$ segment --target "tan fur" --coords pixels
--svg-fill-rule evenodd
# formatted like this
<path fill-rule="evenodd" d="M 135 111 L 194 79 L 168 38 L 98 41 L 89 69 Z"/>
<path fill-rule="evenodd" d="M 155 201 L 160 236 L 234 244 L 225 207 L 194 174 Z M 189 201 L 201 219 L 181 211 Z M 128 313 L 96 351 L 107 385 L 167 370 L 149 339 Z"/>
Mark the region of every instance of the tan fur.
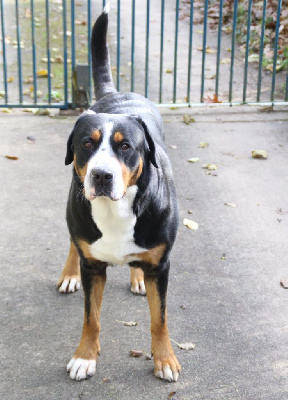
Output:
<path fill-rule="evenodd" d="M 165 244 L 162 244 L 157 246 L 142 253 L 136 254 L 132 254 L 134 255 L 143 262 L 151 264 L 156 266 L 158 265 L 165 250 L 166 246 Z"/>
<path fill-rule="evenodd" d="M 82 182 L 84 182 L 85 177 L 87 172 L 87 167 L 88 166 L 87 162 L 83 168 L 79 168 L 77 164 L 76 154 L 74 154 L 74 166 L 78 176 L 79 176 Z"/>
<path fill-rule="evenodd" d="M 91 277 L 92 283 L 92 288 L 90 296 L 90 313 L 88 316 L 86 310 L 85 311 L 82 335 L 78 348 L 75 353 L 74 358 L 82 358 L 88 360 L 95 360 L 100 352 L 100 344 L 99 340 L 100 328 L 100 321 L 101 307 L 104 289 L 106 281 L 106 276 L 99 275 Z"/>
<path fill-rule="evenodd" d="M 97 130 L 96 130 L 92 132 L 91 137 L 95 142 L 99 141 L 100 137 L 101 137 L 101 133 Z"/>
<path fill-rule="evenodd" d="M 161 304 L 156 281 L 146 279 L 145 282 L 146 292 L 149 305 L 150 312 L 151 318 L 151 330 L 152 342 L 151 349 L 154 356 L 154 372 L 161 371 L 165 365 L 169 365 L 172 371 L 180 371 L 181 367 L 177 360 L 172 347 L 170 341 L 167 323 L 167 308 L 165 308 L 165 319 L 163 323 L 161 316 Z"/>
<path fill-rule="evenodd" d="M 77 248 L 76 247 L 72 241 L 71 240 L 69 254 L 64 268 L 60 277 L 57 283 L 57 286 L 60 287 L 64 280 L 67 280 L 76 279 L 80 282 L 80 259 Z"/>
<path fill-rule="evenodd" d="M 115 142 L 119 143 L 124 139 L 124 135 L 120 132 L 119 131 L 115 132 L 115 133 L 113 137 Z"/>
<path fill-rule="evenodd" d="M 131 282 L 132 286 L 136 286 L 140 283 L 138 282 L 144 281 L 144 273 L 142 269 L 140 268 L 138 268 L 130 267 L 130 284 Z"/>
<path fill-rule="evenodd" d="M 84 257 L 85 258 L 89 260 L 95 260 L 92 255 L 90 251 L 90 244 L 87 242 L 81 239 L 77 239 L 77 244 L 79 247 Z"/>

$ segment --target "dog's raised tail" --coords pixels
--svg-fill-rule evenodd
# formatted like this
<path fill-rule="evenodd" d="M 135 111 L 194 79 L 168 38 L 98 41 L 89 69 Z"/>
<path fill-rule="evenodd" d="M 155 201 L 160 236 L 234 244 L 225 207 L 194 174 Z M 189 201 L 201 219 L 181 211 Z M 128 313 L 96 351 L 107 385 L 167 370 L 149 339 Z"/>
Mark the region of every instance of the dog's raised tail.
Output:
<path fill-rule="evenodd" d="M 114 86 L 113 80 L 111 72 L 109 52 L 106 36 L 107 37 L 108 18 L 109 6 L 108 4 L 104 9 L 102 13 L 98 18 L 95 23 L 92 31 L 91 42 L 92 69 L 94 84 L 95 95 L 97 100 L 108 94 L 117 92 Z"/>

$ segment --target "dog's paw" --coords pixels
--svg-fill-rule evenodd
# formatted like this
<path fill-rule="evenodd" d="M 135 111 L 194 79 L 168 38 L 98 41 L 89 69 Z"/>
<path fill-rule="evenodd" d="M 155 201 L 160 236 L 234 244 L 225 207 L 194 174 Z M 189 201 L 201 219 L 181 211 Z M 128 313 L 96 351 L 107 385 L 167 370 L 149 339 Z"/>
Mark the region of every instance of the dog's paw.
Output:
<path fill-rule="evenodd" d="M 58 288 L 59 288 L 59 292 L 64 293 L 72 293 L 80 289 L 80 277 L 74 276 L 68 277 L 70 276 L 65 276 L 64 278 L 60 278 L 57 284 Z"/>
<path fill-rule="evenodd" d="M 71 379 L 80 380 L 87 379 L 94 375 L 96 371 L 96 360 L 88 360 L 80 358 L 77 358 L 73 357 L 70 361 L 67 366 L 67 372 L 69 372 L 69 375 Z"/>
<path fill-rule="evenodd" d="M 142 270 L 138 268 L 131 268 L 130 272 L 131 290 L 132 293 L 137 294 L 146 295 L 146 290 L 144 280 L 144 274 Z"/>
<path fill-rule="evenodd" d="M 162 379 L 166 380 L 170 382 L 175 381 L 175 383 L 178 379 L 181 368 L 181 367 L 177 360 L 175 356 L 169 360 L 170 361 L 166 360 L 162 362 L 158 360 L 154 360 L 154 365 L 155 367 L 154 372 L 156 377 Z"/>

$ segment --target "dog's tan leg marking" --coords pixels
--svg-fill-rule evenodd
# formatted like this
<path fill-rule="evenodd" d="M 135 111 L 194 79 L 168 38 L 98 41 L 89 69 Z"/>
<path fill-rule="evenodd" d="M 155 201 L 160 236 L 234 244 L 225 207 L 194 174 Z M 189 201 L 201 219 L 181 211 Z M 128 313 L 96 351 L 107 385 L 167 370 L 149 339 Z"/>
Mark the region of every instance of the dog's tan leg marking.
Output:
<path fill-rule="evenodd" d="M 100 354 L 100 344 L 99 340 L 100 328 L 100 320 L 101 306 L 103 295 L 106 279 L 106 274 L 104 275 L 98 275 L 91 277 L 91 289 L 89 302 L 85 301 L 85 308 L 83 328 L 80 343 L 73 357 L 67 365 L 67 371 L 70 372 L 70 378 L 78 380 L 86 379 L 95 374 L 96 370 L 96 362 L 98 354 Z M 89 309 L 87 309 L 87 302 L 89 305 Z"/>
<path fill-rule="evenodd" d="M 146 295 L 146 292 L 144 280 L 144 273 L 142 269 L 140 268 L 136 268 L 130 267 L 130 275 L 131 291 L 136 294 Z"/>
<path fill-rule="evenodd" d="M 57 285 L 61 293 L 70 293 L 74 292 L 80 288 L 80 259 L 77 248 L 71 240 L 69 254 L 65 266 L 59 279 Z"/>
<path fill-rule="evenodd" d="M 152 344 L 151 349 L 154 356 L 154 372 L 157 377 L 163 379 L 170 381 L 177 381 L 181 367 L 177 360 L 170 342 L 167 323 L 167 309 L 165 305 L 165 316 L 164 321 L 161 315 L 161 303 L 157 287 L 157 282 L 153 280 L 147 279 L 145 283 L 151 318 L 151 328 Z"/>

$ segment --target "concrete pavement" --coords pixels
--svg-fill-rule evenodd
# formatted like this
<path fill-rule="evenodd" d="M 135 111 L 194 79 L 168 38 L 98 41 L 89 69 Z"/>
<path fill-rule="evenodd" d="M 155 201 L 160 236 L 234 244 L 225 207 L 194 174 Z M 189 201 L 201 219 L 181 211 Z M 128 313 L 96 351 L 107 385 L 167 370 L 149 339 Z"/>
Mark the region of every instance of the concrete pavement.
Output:
<path fill-rule="evenodd" d="M 97 362 L 97 374 L 88 381 L 74 382 L 67 376 L 65 368 L 79 341 L 83 316 L 83 290 L 71 295 L 61 295 L 56 289 L 56 283 L 67 256 L 69 241 L 65 220 L 65 207 L 71 176 L 71 167 L 64 167 L 66 141 L 76 117 L 57 118 L 36 116 L 19 111 L 0 115 L 0 186 L 1 320 L 1 344 L 0 397 L 6 400 L 135 399 L 167 399 L 171 392 L 177 392 L 171 399 L 240 400 L 285 400 L 288 395 L 288 317 L 288 291 L 279 286 L 280 279 L 288 276 L 288 113 L 282 110 L 271 113 L 260 112 L 253 108 L 242 107 L 228 110 L 212 109 L 163 111 L 167 143 L 173 167 L 180 204 L 181 221 L 177 241 L 172 254 L 168 301 L 170 335 L 177 343 L 193 342 L 196 346 L 193 351 L 184 351 L 173 345 L 183 369 L 178 382 L 170 384 L 156 379 L 153 374 L 153 361 L 128 356 L 131 348 L 149 352 L 150 344 L 148 304 L 146 298 L 132 295 L 129 290 L 129 270 L 122 268 L 109 269 L 102 310 L 101 356 Z M 183 217 L 199 222 L 199 229 L 194 233 L 182 224 Z M 251 150 L 268 150 L 268 160 L 251 159 Z M 217 164 L 216 175 L 207 175 L 201 164 Z M 196 122 L 189 125 L 183 123 L 184 113 L 192 114 Z M 139 322 L 136 327 L 127 327 L 115 320 Z M 189 157 L 199 157 L 201 162 L 194 164 L 186 162 Z M 209 143 L 209 148 L 199 149 L 200 141 Z M 8 160 L 5 155 L 18 156 L 19 160 Z M 35 136 L 35 143 L 29 143 L 26 136 Z M 224 204 L 235 203 L 236 209 Z"/>

